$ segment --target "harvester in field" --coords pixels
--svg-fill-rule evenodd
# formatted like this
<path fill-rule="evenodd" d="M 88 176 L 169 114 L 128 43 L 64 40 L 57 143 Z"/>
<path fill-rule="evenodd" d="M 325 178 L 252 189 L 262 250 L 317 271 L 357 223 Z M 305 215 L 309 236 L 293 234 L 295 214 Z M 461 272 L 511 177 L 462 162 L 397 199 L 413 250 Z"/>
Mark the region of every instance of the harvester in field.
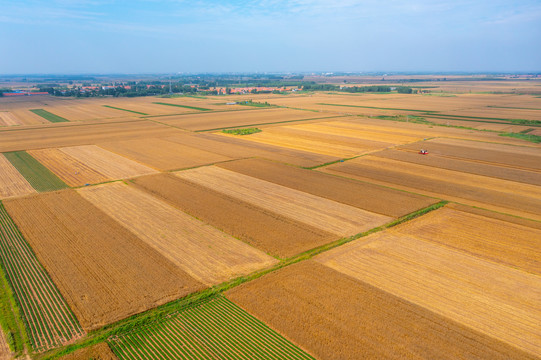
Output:
<path fill-rule="evenodd" d="M 422 149 L 419 151 L 419 154 L 423 155 L 427 155 L 428 154 L 428 150 Z"/>

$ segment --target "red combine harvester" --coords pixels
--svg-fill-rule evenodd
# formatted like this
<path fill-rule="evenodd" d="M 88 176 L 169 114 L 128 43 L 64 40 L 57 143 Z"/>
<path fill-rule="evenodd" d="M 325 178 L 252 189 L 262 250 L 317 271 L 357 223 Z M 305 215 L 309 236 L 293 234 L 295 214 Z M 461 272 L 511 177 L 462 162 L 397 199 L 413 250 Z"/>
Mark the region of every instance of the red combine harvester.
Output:
<path fill-rule="evenodd" d="M 428 154 L 428 150 L 421 149 L 419 152 L 419 154 L 423 155 L 427 155 Z"/>

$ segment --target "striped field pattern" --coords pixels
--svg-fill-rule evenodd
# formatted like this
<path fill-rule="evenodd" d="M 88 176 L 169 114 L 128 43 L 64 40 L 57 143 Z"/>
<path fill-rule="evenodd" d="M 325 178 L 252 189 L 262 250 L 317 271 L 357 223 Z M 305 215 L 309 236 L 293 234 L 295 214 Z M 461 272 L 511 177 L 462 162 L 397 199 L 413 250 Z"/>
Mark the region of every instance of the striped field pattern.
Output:
<path fill-rule="evenodd" d="M 171 315 L 162 321 L 126 334 L 110 338 L 109 343 L 116 355 L 121 359 L 300 359 L 314 359 L 309 355 L 280 335 L 224 297 L 219 296 L 197 303 Z"/>
<path fill-rule="evenodd" d="M 45 270 L 39 262 L 32 250 L 21 234 L 1 203 L 0 204 L 0 262 L 7 276 L 19 306 L 33 350 L 39 352 L 65 344 L 83 335 L 84 333 L 75 317 Z"/>

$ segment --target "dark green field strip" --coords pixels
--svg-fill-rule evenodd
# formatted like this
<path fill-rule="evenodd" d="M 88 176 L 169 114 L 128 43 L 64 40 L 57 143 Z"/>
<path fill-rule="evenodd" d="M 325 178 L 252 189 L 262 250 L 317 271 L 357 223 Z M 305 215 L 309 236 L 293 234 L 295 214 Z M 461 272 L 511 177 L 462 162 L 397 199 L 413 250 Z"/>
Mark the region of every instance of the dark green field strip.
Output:
<path fill-rule="evenodd" d="M 493 108 L 510 109 L 527 110 L 541 110 L 541 108 L 531 108 L 515 107 L 501 106 L 491 105 L 486 106 L 489 108 Z"/>
<path fill-rule="evenodd" d="M 143 115 L 149 115 L 149 114 L 141 112 L 121 108 L 107 105 L 103 105 L 103 107 L 109 108 L 117 110 L 119 110 L 132 113 Z"/>
<path fill-rule="evenodd" d="M 409 111 L 413 112 L 432 113 L 437 113 L 437 111 L 418 110 L 414 109 L 391 108 L 375 107 L 370 106 L 352 105 L 336 104 L 322 103 L 317 103 L 317 105 L 325 105 L 329 106 L 346 107 L 365 108 L 369 109 L 388 110 Z"/>
<path fill-rule="evenodd" d="M 155 104 L 170 106 L 179 107 L 196 110 L 201 111 L 210 111 L 211 109 L 197 107 L 185 105 L 177 104 L 166 103 L 160 102 L 152 102 Z"/>
<path fill-rule="evenodd" d="M 53 191 L 68 188 L 66 184 L 47 168 L 25 151 L 18 151 L 16 152 L 12 152 L 4 153 L 4 155 L 10 162 L 32 186 L 36 191 L 41 192 Z"/>
<path fill-rule="evenodd" d="M 52 113 L 47 111 L 43 109 L 32 109 L 28 111 L 30 111 L 53 123 L 62 122 L 69 122 L 69 120 Z"/>
<path fill-rule="evenodd" d="M 221 359 L 312 359 L 314 358 L 227 299 L 222 296 L 216 296 L 185 308 L 162 321 L 126 334 L 109 339 L 109 344 L 117 356 L 121 359 L 208 359 L 212 358 Z"/>
<path fill-rule="evenodd" d="M 30 343 L 34 351 L 39 352 L 62 345 L 80 336 L 84 333 L 74 315 L 46 271 L 39 262 L 32 250 L 21 234 L 1 203 L 0 204 L 0 263 L 7 276 L 8 282 L 14 293 L 21 312 Z"/>
<path fill-rule="evenodd" d="M 434 115 L 440 118 L 458 119 L 467 121 L 484 120 L 492 120 L 506 123 L 515 124 L 520 124 L 536 126 L 536 125 L 541 126 L 541 121 L 537 120 L 515 119 L 504 118 L 482 117 L 470 116 L 456 115 L 452 115 L 440 113 Z"/>

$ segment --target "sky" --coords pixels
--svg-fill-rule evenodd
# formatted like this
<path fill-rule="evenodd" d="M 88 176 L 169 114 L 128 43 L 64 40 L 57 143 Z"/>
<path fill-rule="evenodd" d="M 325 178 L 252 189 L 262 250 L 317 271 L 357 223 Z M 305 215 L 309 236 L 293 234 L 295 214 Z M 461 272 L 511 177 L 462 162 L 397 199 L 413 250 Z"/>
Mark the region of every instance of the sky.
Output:
<path fill-rule="evenodd" d="M 541 72 L 541 0 L 338 0 L 334 1 L 316 0 L 134 0 L 126 1 L 104 0 L 0 0 L 0 74 L 106 74 L 256 72 Z"/>

